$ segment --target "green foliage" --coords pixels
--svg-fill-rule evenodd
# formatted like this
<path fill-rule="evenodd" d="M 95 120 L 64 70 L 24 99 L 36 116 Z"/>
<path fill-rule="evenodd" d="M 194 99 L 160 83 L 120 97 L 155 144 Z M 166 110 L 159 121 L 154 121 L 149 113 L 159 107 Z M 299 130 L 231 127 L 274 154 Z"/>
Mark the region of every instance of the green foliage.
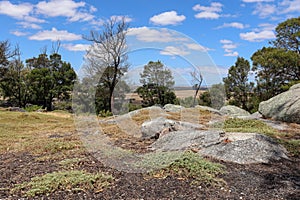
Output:
<path fill-rule="evenodd" d="M 227 77 L 223 79 L 227 98 L 229 100 L 229 104 L 237 106 L 242 108 L 246 110 L 249 110 L 248 102 L 250 94 L 252 90 L 254 84 L 248 82 L 248 75 L 250 71 L 250 65 L 249 61 L 241 57 L 238 57 L 236 62 L 235 65 L 234 65 L 229 68 L 228 75 Z"/>
<path fill-rule="evenodd" d="M 199 156 L 198 154 L 190 152 L 185 152 L 180 158 L 175 161 L 168 167 L 158 172 L 154 172 L 154 176 L 158 173 L 162 176 L 167 176 L 173 174 L 180 177 L 180 178 L 189 179 L 193 179 L 193 184 L 197 184 L 211 185 L 215 186 L 224 184 L 223 180 L 218 178 L 217 176 L 224 173 L 224 166 L 220 164 L 214 163 L 206 160 Z"/>
<path fill-rule="evenodd" d="M 110 111 L 106 110 L 100 110 L 98 114 L 99 117 L 108 117 L 113 115 Z"/>
<path fill-rule="evenodd" d="M 200 95 L 200 99 L 199 103 L 200 105 L 212 107 L 216 109 L 220 109 L 225 103 L 226 94 L 225 93 L 224 85 L 220 83 L 221 84 L 215 84 L 210 87 L 208 91 L 206 91 Z"/>
<path fill-rule="evenodd" d="M 199 100 L 199 104 L 203 106 L 207 106 L 211 107 L 211 101 L 210 92 L 208 91 L 203 92 L 201 95 L 200 93 Z"/>
<path fill-rule="evenodd" d="M 144 67 L 143 73 L 140 74 L 141 76 L 140 82 L 144 85 L 136 89 L 136 91 L 143 100 L 142 102 L 144 107 L 145 107 L 151 106 L 156 104 L 163 105 L 171 103 L 169 104 L 175 104 L 176 102 L 176 96 L 174 92 L 170 89 L 174 84 L 172 73 L 169 69 L 165 68 L 163 64 L 159 61 L 155 62 L 151 61 L 146 65 Z"/>
<path fill-rule="evenodd" d="M 30 95 L 30 103 L 38 105 L 41 105 L 48 110 L 53 110 L 53 99 L 56 98 L 59 100 L 70 100 L 70 93 L 73 89 L 73 86 L 76 79 L 76 74 L 70 64 L 65 62 L 61 60 L 61 55 L 54 53 L 49 56 L 49 58 L 47 54 L 43 53 L 36 58 L 34 57 L 26 60 L 27 66 L 31 71 L 28 76 L 28 79 L 30 83 L 29 87 Z"/>
<path fill-rule="evenodd" d="M 292 51 L 287 51 L 283 49 L 273 48 L 268 48 L 264 47 L 253 54 L 251 58 L 253 65 L 252 70 L 256 72 L 256 76 L 257 86 L 255 90 L 258 96 L 260 101 L 266 100 L 272 97 L 285 91 L 286 89 L 285 85 L 289 85 L 290 82 L 296 81 L 300 81 L 300 54 Z"/>
<path fill-rule="evenodd" d="M 32 112 L 36 111 L 43 108 L 41 107 L 43 106 L 33 105 L 29 105 L 31 106 L 26 106 L 25 109 L 27 112 Z"/>
<path fill-rule="evenodd" d="M 143 107 L 141 105 L 137 105 L 130 103 L 128 105 L 127 103 L 128 111 L 129 112 L 140 109 Z"/>
<path fill-rule="evenodd" d="M 298 53 L 299 55 L 300 51 L 300 17 L 296 17 L 298 18 L 291 18 L 279 24 L 278 25 L 275 30 L 276 34 L 276 40 L 272 42 L 276 48 L 283 48 L 286 50 L 290 50 Z"/>
<path fill-rule="evenodd" d="M 171 70 L 167 69 L 160 60 L 156 62 L 151 61 L 146 65 L 145 64 L 144 69 L 143 71 L 140 75 L 141 77 L 140 82 L 144 85 L 153 84 L 159 86 L 163 86 L 167 88 L 169 88 L 173 87 L 175 82 L 174 82 Z"/>
<path fill-rule="evenodd" d="M 179 99 L 179 103 L 180 105 L 186 107 L 184 108 L 189 108 L 194 106 L 194 99 L 191 95 L 190 97 L 182 98 L 184 99 Z M 199 103 L 199 102 L 200 101 L 196 102 L 196 105 L 200 104 Z"/>
<path fill-rule="evenodd" d="M 278 131 L 275 129 L 267 125 L 263 122 L 259 120 L 247 120 L 235 118 L 232 119 L 228 119 L 220 126 L 224 126 L 220 128 L 222 128 L 227 132 L 243 132 L 248 133 L 246 132 L 256 133 L 260 133 L 265 134 L 270 136 L 274 136 L 274 134 L 278 134 Z"/>
<path fill-rule="evenodd" d="M 82 171 L 75 170 L 71 171 L 62 171 L 49 173 L 42 176 L 32 177 L 31 181 L 16 185 L 12 192 L 19 191 L 25 191 L 25 196 L 30 197 L 34 197 L 40 195 L 48 195 L 54 192 L 61 190 L 70 190 L 74 191 L 81 190 L 93 190 L 96 192 L 101 190 L 107 187 L 112 183 L 113 179 L 111 175 L 100 173 L 94 174 Z"/>

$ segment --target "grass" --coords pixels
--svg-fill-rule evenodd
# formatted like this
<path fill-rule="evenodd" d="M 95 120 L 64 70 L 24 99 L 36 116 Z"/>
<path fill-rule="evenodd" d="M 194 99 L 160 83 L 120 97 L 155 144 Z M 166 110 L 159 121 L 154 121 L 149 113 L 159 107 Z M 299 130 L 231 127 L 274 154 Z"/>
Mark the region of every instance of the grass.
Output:
<path fill-rule="evenodd" d="M 56 191 L 63 190 L 75 191 L 78 190 L 92 190 L 95 192 L 99 192 L 110 185 L 113 181 L 113 177 L 102 173 L 98 173 L 94 174 L 76 170 L 72 170 L 70 171 L 63 171 L 48 173 L 42 176 L 38 176 L 31 179 L 31 181 L 20 184 L 18 184 L 13 188 L 12 192 L 20 191 L 24 192 L 24 196 L 33 197 L 39 195 L 48 195 Z"/>
<path fill-rule="evenodd" d="M 57 113 L 24 113 L 16 112 L 0 111 L 0 153 L 11 151 L 16 152 L 25 151 L 29 152 L 33 154 L 40 154 L 44 152 L 56 153 L 62 151 L 80 148 L 81 144 L 80 140 L 75 136 L 71 136 L 75 131 L 72 118 L 70 114 L 69 115 Z M 50 138 L 52 134 L 58 136 L 58 138 Z"/>
<path fill-rule="evenodd" d="M 156 171 L 151 173 L 152 176 L 158 178 L 163 178 L 169 176 L 173 176 L 171 175 L 177 176 L 178 179 L 193 179 L 192 184 L 197 184 L 195 185 L 203 184 L 207 186 L 214 186 L 221 185 L 225 184 L 224 180 L 218 178 L 218 175 L 225 173 L 225 168 L 223 165 L 209 161 L 203 158 L 197 154 L 189 151 L 183 153 L 181 157 L 176 160 L 169 166 L 161 170 Z"/>

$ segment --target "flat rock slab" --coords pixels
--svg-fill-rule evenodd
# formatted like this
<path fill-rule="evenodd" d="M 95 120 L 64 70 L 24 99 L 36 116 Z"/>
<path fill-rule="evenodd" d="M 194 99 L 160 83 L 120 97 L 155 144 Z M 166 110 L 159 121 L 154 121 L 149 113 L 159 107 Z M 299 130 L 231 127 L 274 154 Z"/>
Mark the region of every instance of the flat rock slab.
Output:
<path fill-rule="evenodd" d="M 288 159 L 286 153 L 287 153 L 286 149 L 274 141 L 274 140 L 267 136 L 255 133 L 226 133 L 225 136 L 227 139 L 223 142 L 200 150 L 199 154 L 212 157 L 220 160 L 242 164 L 263 163 L 267 163 L 273 160 L 278 160 L 282 158 Z"/>
<path fill-rule="evenodd" d="M 176 121 L 164 118 L 165 117 L 161 117 L 148 121 L 144 122 L 141 127 L 142 137 L 145 138 L 149 138 L 153 137 L 157 134 L 163 135 L 163 134 L 175 131 L 184 130 L 196 130 L 203 129 L 205 125 L 189 123 L 189 122 Z"/>
<path fill-rule="evenodd" d="M 152 150 L 161 151 L 177 151 L 189 149 L 194 148 L 198 149 L 202 148 L 206 148 L 210 146 L 219 144 L 224 138 L 224 132 L 222 131 L 217 130 L 199 131 L 190 131 L 187 130 L 183 131 L 177 131 L 166 134 L 161 137 L 155 142 L 150 146 Z"/>

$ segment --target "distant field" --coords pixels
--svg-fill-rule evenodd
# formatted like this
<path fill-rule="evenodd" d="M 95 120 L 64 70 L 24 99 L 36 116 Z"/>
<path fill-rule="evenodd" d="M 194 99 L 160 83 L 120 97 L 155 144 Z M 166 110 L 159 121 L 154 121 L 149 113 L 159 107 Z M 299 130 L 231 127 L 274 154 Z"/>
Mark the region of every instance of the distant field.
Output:
<path fill-rule="evenodd" d="M 175 93 L 178 99 L 179 97 L 180 99 L 192 96 L 194 96 L 195 91 L 193 90 L 175 90 Z M 126 95 L 126 99 L 130 99 L 141 100 L 141 99 L 137 93 L 129 93 L 127 94 Z M 204 90 L 200 90 L 199 93 L 200 95 L 203 91 L 204 93 Z"/>

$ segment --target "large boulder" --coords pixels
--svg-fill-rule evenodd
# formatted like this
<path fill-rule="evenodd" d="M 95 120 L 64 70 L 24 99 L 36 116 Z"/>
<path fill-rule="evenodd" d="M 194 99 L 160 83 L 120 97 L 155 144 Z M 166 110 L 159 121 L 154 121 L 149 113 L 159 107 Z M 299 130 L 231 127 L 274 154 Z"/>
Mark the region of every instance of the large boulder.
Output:
<path fill-rule="evenodd" d="M 263 163 L 267 163 L 273 160 L 278 160 L 282 158 L 288 159 L 286 153 L 287 153 L 286 149 L 274 141 L 274 140 L 267 136 L 255 133 L 226 133 L 224 142 L 205 148 L 201 149 L 199 152 L 201 155 L 208 156 L 225 161 L 227 161 L 242 164 Z"/>
<path fill-rule="evenodd" d="M 270 119 L 281 121 L 293 123 L 299 123 L 300 125 L 300 84 L 295 84 L 297 85 L 292 86 L 289 90 L 278 95 L 266 101 L 260 103 L 259 106 L 259 111 L 263 116 L 265 118 L 272 118 Z"/>
<path fill-rule="evenodd" d="M 227 115 L 233 117 L 248 116 L 250 116 L 250 113 L 236 106 L 230 105 L 226 105 L 228 106 L 223 106 L 220 110 L 220 111 L 223 115 Z"/>
<path fill-rule="evenodd" d="M 176 121 L 164 118 L 165 117 L 158 117 L 158 118 L 144 122 L 142 125 L 141 130 L 143 139 L 144 138 L 148 138 L 155 137 L 157 134 L 161 135 L 167 134 L 167 133 L 180 130 L 196 130 L 203 129 L 205 125 L 189 123 L 189 122 Z"/>
<path fill-rule="evenodd" d="M 184 130 L 182 131 L 177 131 L 169 133 L 165 135 L 164 135 L 155 142 L 150 146 L 152 150 L 161 151 L 181 151 L 189 149 L 196 149 L 205 148 L 214 145 L 218 144 L 223 140 L 224 132 L 219 130 L 209 130 L 205 131 L 195 130 Z"/>

